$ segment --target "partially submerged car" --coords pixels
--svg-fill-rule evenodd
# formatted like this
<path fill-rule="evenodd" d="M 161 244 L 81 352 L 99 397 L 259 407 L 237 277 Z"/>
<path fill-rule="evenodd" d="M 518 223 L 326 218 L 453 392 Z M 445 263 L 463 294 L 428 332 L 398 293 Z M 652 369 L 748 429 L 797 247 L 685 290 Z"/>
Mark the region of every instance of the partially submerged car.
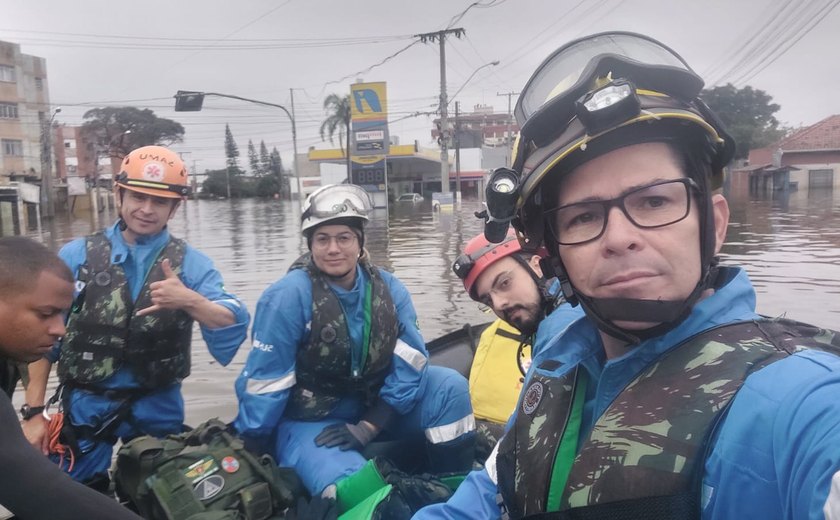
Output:
<path fill-rule="evenodd" d="M 424 197 L 417 193 L 407 193 L 400 195 L 396 202 L 405 203 L 418 203 L 423 201 Z"/>

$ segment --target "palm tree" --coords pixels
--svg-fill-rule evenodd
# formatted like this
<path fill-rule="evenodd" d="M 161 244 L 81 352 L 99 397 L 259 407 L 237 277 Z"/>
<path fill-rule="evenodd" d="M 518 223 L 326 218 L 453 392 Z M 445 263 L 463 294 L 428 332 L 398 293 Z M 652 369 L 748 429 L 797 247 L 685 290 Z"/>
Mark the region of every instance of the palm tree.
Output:
<path fill-rule="evenodd" d="M 346 157 L 347 169 L 347 182 L 350 183 L 351 169 L 351 165 L 349 149 L 350 145 L 350 131 L 351 111 L 350 98 L 349 94 L 342 97 L 337 94 L 331 94 L 324 99 L 323 107 L 327 115 L 326 119 L 322 122 L 320 129 L 320 135 L 323 141 L 329 140 L 332 145 L 336 132 L 338 135 L 339 143 L 342 153 Z"/>

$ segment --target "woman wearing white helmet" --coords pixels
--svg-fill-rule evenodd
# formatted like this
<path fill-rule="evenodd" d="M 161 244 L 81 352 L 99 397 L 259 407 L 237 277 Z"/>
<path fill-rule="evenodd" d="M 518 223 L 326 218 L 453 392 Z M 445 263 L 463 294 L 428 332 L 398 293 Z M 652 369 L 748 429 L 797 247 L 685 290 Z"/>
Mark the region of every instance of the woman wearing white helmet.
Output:
<path fill-rule="evenodd" d="M 254 347 L 236 384 L 240 410 L 234 424 L 240 433 L 251 440 L 275 443 L 269 448 L 281 465 L 294 467 L 312 495 L 335 493 L 333 484 L 365 467 L 366 461 L 359 452 L 384 429 L 398 436 L 424 434 L 432 472 L 467 471 L 472 464 L 475 426 L 469 399 L 467 381 L 454 370 L 428 366 L 428 354 L 417 326 L 417 316 L 406 288 L 394 275 L 373 265 L 364 247 L 365 231 L 372 207 L 369 195 L 356 185 L 328 185 L 310 194 L 304 205 L 300 223 L 310 251 L 296 261 L 284 277 L 266 290 L 258 303 L 253 330 Z"/>

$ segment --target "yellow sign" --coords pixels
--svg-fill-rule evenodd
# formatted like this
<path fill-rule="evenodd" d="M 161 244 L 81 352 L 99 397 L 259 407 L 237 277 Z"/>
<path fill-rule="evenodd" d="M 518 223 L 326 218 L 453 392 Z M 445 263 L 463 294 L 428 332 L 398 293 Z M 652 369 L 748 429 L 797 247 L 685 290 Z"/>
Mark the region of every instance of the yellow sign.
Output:
<path fill-rule="evenodd" d="M 370 165 L 383 160 L 387 157 L 383 155 L 373 155 L 371 156 L 351 156 L 351 161 L 358 164 Z"/>
<path fill-rule="evenodd" d="M 357 83 L 351 85 L 351 120 L 357 121 L 366 120 L 387 120 L 387 107 L 386 82 L 375 82 L 373 83 Z"/>

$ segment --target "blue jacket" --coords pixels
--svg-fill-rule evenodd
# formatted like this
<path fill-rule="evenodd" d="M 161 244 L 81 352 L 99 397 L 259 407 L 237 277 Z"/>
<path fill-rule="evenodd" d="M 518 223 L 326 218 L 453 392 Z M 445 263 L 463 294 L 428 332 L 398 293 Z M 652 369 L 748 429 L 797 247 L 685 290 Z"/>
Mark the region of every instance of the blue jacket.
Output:
<path fill-rule="evenodd" d="M 224 289 L 222 277 L 208 257 L 191 246 L 187 246 L 180 277 L 184 285 L 214 302 L 232 311 L 235 317 L 236 324 L 212 330 L 201 325 L 201 332 L 211 354 L 221 365 L 228 365 L 247 335 L 247 329 L 250 317 L 245 305 L 235 296 Z M 129 283 L 132 297 L 136 300 L 144 284 L 146 275 L 161 250 L 168 243 L 170 236 L 166 228 L 157 235 L 140 238 L 134 246 L 126 243 L 116 224 L 103 231 L 111 243 L 111 263 L 122 265 Z M 80 266 L 86 262 L 86 238 L 79 238 L 68 243 L 60 250 L 59 255 L 77 277 Z M 100 384 L 104 388 L 137 388 L 138 384 L 130 369 L 122 369 Z M 47 356 L 52 363 L 59 359 L 60 342 Z"/>
<path fill-rule="evenodd" d="M 840 467 L 840 358 L 823 352 L 803 351 L 777 362 L 749 376 L 733 401 L 731 409 L 718 430 L 705 465 L 702 500 L 702 519 L 757 518 L 823 518 L 822 510 L 827 500 L 832 477 Z M 529 375 L 546 359 L 558 359 L 565 363 L 550 375 L 561 375 L 580 365 L 590 373 L 579 442 L 586 438 L 597 419 L 620 392 L 644 367 L 686 338 L 717 325 L 756 317 L 754 291 L 745 272 L 738 268 L 723 268 L 724 283 L 714 294 L 698 303 L 684 322 L 666 334 L 646 341 L 623 356 L 605 362 L 602 344 L 594 326 L 587 318 L 576 321 L 549 346 L 539 352 Z M 483 470 L 471 473 L 448 503 L 426 507 L 414 516 L 418 519 L 467 519 L 499 517 L 494 451 Z"/>
<path fill-rule="evenodd" d="M 252 437 L 265 439 L 271 434 L 283 416 L 290 390 L 295 384 L 295 368 L 297 349 L 308 342 L 312 317 L 312 295 L 311 280 L 304 270 L 292 271 L 266 290 L 258 301 L 252 334 L 253 346 L 243 370 L 235 384 L 239 405 L 239 412 L 234 424 L 238 431 Z M 380 391 L 381 398 L 401 414 L 409 413 L 420 397 L 419 390 L 426 372 L 428 354 L 417 324 L 417 318 L 409 293 L 400 281 L 389 272 L 379 269 L 382 277 L 390 291 L 399 318 L 399 335 L 391 369 Z M 360 349 L 363 341 L 364 307 L 363 297 L 367 274 L 357 265 L 355 286 L 349 290 L 332 285 L 346 316 L 353 348 Z M 344 398 L 332 414 L 354 423 L 362 409 L 361 403 L 355 398 Z"/>

